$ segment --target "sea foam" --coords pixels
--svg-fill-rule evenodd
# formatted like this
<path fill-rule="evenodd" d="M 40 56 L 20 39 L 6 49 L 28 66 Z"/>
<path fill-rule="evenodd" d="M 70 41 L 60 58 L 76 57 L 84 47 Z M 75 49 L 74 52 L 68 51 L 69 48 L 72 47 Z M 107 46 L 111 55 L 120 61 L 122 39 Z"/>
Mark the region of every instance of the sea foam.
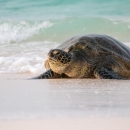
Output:
<path fill-rule="evenodd" d="M 45 70 L 44 67 L 44 60 L 46 60 L 41 57 L 35 57 L 37 58 L 31 57 L 30 58 L 28 57 L 29 58 L 23 57 L 0 57 L 0 73 L 39 73 Z"/>
<path fill-rule="evenodd" d="M 47 54 L 51 48 L 56 48 L 59 44 L 59 43 L 48 41 L 44 41 L 42 42 L 32 42 L 22 43 L 19 45 L 20 44 L 11 44 L 8 50 L 8 47 L 3 50 L 0 55 L 0 73 L 42 73 L 44 70 L 45 72 L 44 63 L 46 59 L 47 55 Z M 14 47 L 12 46 L 14 45 Z"/>
<path fill-rule="evenodd" d="M 32 37 L 32 36 L 37 34 L 41 31 L 44 31 L 44 29 L 52 26 L 54 24 L 48 21 L 38 22 L 21 21 L 17 22 L 10 21 L 6 21 L 8 22 L 4 22 L 0 23 L 0 43 L 5 43 L 16 42 L 20 42 L 25 40 L 30 37 Z"/>

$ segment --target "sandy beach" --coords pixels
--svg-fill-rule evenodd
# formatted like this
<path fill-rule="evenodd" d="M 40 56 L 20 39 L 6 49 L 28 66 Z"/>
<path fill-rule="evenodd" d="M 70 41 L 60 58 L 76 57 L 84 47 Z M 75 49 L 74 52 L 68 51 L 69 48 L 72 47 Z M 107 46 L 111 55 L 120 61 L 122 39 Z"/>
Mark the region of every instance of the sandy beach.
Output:
<path fill-rule="evenodd" d="M 109 80 L 87 79 L 59 79 L 37 80 L 26 80 L 29 78 L 35 76 L 30 74 L 0 74 L 0 96 L 1 94 L 0 103 L 0 130 L 13 130 L 17 129 L 22 130 L 34 130 L 36 129 L 41 130 L 45 129 L 46 130 L 67 130 L 65 129 L 71 130 L 75 129 L 76 130 L 81 130 L 85 129 L 94 130 L 98 129 L 99 130 L 129 130 L 130 128 L 130 80 Z"/>
<path fill-rule="evenodd" d="M 130 118 L 63 118 L 60 118 L 56 119 L 52 119 L 34 120 L 10 121 L 6 121 L 0 122 L 0 129 L 3 130 L 38 130 L 73 130 L 105 130 L 129 130 L 130 128 Z"/>
<path fill-rule="evenodd" d="M 101 34 L 110 36 L 120 41 L 128 47 L 130 47 L 130 4 L 129 0 L 85 0 L 80 1 L 78 0 L 37 0 L 1 0 L 0 3 L 0 130 L 130 130 L 130 80 L 109 80 L 87 79 L 54 79 L 28 80 L 28 79 L 38 75 L 45 71 L 44 64 L 49 50 L 56 48 L 68 39 L 75 36 L 81 36 L 91 34 Z M 97 44 L 97 50 L 99 50 L 98 40 L 92 40 L 92 46 L 88 44 L 85 48 L 88 48 L 89 55 L 93 52 L 97 53 L 95 43 Z M 124 53 L 120 52 L 116 46 L 110 47 L 106 44 L 107 47 L 100 49 L 99 54 L 107 55 L 102 51 L 113 49 L 123 57 Z M 70 49 L 71 45 L 64 44 Z M 82 40 L 87 42 L 91 40 Z M 100 40 L 105 44 L 104 40 Z"/>

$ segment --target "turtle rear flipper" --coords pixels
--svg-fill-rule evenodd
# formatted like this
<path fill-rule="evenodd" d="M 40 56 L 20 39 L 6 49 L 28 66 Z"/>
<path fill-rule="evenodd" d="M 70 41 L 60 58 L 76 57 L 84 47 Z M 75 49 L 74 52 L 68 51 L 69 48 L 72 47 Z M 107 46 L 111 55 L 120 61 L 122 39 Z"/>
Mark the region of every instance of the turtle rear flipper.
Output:
<path fill-rule="evenodd" d="M 99 79 L 122 79 L 126 80 L 126 78 L 119 75 L 110 68 L 106 68 L 102 67 L 103 68 L 99 67 L 101 68 L 96 68 L 94 71 L 94 76 Z"/>

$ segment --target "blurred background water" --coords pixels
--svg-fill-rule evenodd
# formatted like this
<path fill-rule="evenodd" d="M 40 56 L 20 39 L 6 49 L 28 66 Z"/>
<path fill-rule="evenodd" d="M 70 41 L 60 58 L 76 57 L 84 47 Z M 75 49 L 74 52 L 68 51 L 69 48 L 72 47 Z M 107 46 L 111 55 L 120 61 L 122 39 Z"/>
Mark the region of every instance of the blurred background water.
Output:
<path fill-rule="evenodd" d="M 76 0 L 44 0 L 46 1 L 40 0 L 39 1 L 33 0 L 0 0 L 0 61 L 0 73 L 39 73 L 44 70 L 43 62 L 45 61 L 46 55 L 48 51 L 52 48 L 54 48 L 69 38 L 76 35 L 83 35 L 92 33 L 97 34 L 104 34 L 109 35 L 123 42 L 130 47 L 130 0 L 124 0 L 123 1 L 117 0 L 80 0 L 82 1 Z"/>

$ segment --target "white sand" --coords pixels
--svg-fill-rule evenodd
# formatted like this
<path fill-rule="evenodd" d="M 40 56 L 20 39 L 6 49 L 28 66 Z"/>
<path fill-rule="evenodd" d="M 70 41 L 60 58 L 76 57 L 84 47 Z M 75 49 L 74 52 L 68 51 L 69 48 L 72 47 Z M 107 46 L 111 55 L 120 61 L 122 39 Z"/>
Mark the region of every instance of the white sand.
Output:
<path fill-rule="evenodd" d="M 14 75 L 10 74 L 4 74 L 0 76 L 0 97 L 1 95 L 0 102 L 0 130 L 85 130 L 130 130 L 130 80 L 108 80 L 86 79 L 66 79 L 32 80 L 24 80 L 32 77 L 32 75 L 24 74 L 18 74 Z"/>
<path fill-rule="evenodd" d="M 31 120 L 13 121 L 4 121 L 0 122 L 0 129 L 3 130 L 130 130 L 130 118 L 64 118 L 65 119 L 61 118 L 57 119 L 51 119 L 35 120 Z"/>

